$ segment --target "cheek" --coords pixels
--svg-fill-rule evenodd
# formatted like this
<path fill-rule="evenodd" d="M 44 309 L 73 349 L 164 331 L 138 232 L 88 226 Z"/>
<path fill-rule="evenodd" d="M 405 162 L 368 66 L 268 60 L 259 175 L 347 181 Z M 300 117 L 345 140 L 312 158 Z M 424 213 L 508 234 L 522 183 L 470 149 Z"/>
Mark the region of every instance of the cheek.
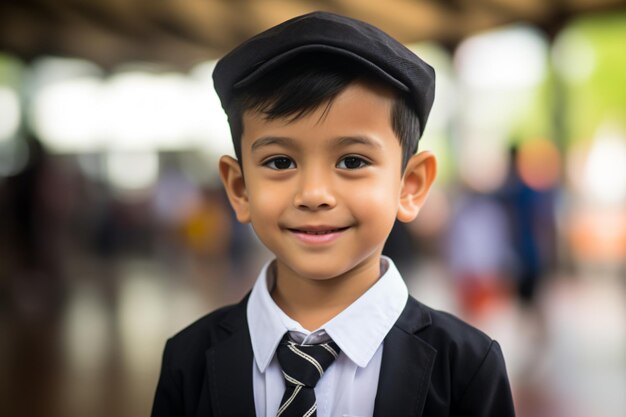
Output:
<path fill-rule="evenodd" d="M 391 228 L 395 220 L 399 204 L 399 187 L 392 181 L 384 181 L 385 180 L 350 189 L 350 198 L 354 205 L 355 214 L 364 221 L 370 222 L 382 229 Z"/>
<path fill-rule="evenodd" d="M 288 199 L 288 194 L 284 187 L 268 184 L 255 184 L 255 188 L 256 192 L 249 194 L 251 213 L 252 217 L 258 219 L 265 219 L 266 221 L 276 216 L 283 210 Z"/>
<path fill-rule="evenodd" d="M 392 175 L 386 170 L 379 170 L 378 174 L 373 176 L 367 181 L 352 186 L 350 189 L 354 194 L 364 201 L 369 201 L 369 203 L 377 206 L 383 206 L 388 205 L 397 206 L 399 201 L 400 189 L 400 180 L 399 176 Z"/>

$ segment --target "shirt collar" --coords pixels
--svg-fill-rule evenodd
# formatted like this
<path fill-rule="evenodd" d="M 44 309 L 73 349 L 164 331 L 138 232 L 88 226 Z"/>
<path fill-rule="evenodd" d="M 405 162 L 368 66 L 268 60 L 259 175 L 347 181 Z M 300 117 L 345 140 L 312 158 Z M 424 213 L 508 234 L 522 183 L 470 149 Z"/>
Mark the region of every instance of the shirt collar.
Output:
<path fill-rule="evenodd" d="M 247 307 L 247 318 L 255 360 L 260 371 L 264 372 L 271 361 L 278 345 L 286 331 L 306 334 L 326 332 L 347 356 L 360 367 L 366 366 L 402 312 L 408 297 L 408 290 L 398 270 L 389 258 L 382 256 L 382 262 L 387 265 L 387 269 L 374 285 L 347 308 L 314 332 L 310 332 L 302 327 L 299 323 L 287 316 L 275 303 L 269 294 L 268 283 L 271 261 L 263 267 L 252 290 Z"/>

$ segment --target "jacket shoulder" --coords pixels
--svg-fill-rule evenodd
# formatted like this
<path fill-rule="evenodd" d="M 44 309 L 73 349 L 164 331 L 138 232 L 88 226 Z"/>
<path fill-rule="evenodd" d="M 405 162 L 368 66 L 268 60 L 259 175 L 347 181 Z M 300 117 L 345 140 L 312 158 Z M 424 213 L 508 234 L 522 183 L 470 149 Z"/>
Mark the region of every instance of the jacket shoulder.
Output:
<path fill-rule="evenodd" d="M 434 309 L 416 301 L 417 305 L 430 319 L 430 324 L 417 332 L 418 337 L 426 341 L 441 353 L 445 352 L 451 355 L 459 355 L 463 357 L 474 357 L 477 361 L 483 358 L 494 342 L 494 340 L 482 331 L 462 320 L 454 315 L 447 312 Z"/>
<path fill-rule="evenodd" d="M 183 363 L 195 359 L 199 359 L 204 357 L 204 352 L 212 347 L 215 343 L 219 342 L 225 333 L 224 323 L 233 317 L 240 320 L 240 325 L 245 325 L 245 299 L 242 303 L 224 306 L 205 315 L 178 332 L 169 339 L 166 346 L 170 357 L 174 363 L 170 364 L 174 367 L 184 367 Z"/>
<path fill-rule="evenodd" d="M 157 385 L 153 406 L 152 417 L 171 416 L 187 416 L 196 415 L 202 396 L 202 387 L 205 382 L 206 370 L 206 356 L 208 351 L 230 336 L 235 332 L 247 332 L 246 309 L 247 297 L 239 304 L 222 307 L 200 318 L 168 339 L 164 349 L 160 376 Z"/>
<path fill-rule="evenodd" d="M 431 376 L 430 399 L 426 405 L 427 410 L 444 409 L 455 415 L 513 416 L 512 399 L 504 359 L 499 344 L 482 331 L 449 313 L 436 310 L 416 301 L 414 307 L 427 317 L 426 324 L 416 332 L 415 336 L 426 342 L 437 351 Z"/>

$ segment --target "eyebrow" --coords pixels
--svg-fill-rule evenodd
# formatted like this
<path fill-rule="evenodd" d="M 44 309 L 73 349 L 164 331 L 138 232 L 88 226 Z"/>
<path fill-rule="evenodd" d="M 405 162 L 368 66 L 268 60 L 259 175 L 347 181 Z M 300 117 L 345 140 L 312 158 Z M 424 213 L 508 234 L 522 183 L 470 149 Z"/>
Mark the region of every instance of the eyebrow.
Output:
<path fill-rule="evenodd" d="M 377 148 L 382 148 L 382 146 L 379 142 L 372 139 L 366 136 L 346 136 L 344 137 L 340 137 L 336 142 L 336 146 L 339 147 L 353 145 L 364 145 Z"/>
<path fill-rule="evenodd" d="M 277 145 L 286 147 L 290 148 L 294 147 L 292 140 L 286 137 L 282 137 L 266 136 L 267 137 L 262 137 L 254 141 L 251 146 L 251 151 L 253 152 L 258 149 L 267 146 L 273 145 Z"/>
<path fill-rule="evenodd" d="M 375 148 L 382 148 L 382 145 L 378 142 L 366 136 L 357 135 L 359 136 L 344 136 L 337 138 L 334 144 L 334 147 L 344 147 L 352 145 L 363 145 Z M 295 147 L 293 140 L 287 137 L 265 136 L 267 137 L 262 137 L 254 141 L 251 146 L 251 151 L 253 152 L 263 147 L 275 145 L 291 148 Z"/>

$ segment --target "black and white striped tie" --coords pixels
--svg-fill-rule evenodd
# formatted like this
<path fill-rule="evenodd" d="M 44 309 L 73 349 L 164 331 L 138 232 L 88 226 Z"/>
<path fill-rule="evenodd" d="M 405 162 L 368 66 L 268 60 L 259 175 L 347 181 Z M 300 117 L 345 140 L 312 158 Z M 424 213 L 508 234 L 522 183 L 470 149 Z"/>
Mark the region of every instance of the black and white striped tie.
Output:
<path fill-rule="evenodd" d="M 300 345 L 290 340 L 288 334 L 285 334 L 277 350 L 278 361 L 281 365 L 286 384 L 286 388 L 276 417 L 315 417 L 317 408 L 314 387 L 327 369 L 341 352 L 338 346 L 332 341 L 326 343 L 311 345 Z"/>

